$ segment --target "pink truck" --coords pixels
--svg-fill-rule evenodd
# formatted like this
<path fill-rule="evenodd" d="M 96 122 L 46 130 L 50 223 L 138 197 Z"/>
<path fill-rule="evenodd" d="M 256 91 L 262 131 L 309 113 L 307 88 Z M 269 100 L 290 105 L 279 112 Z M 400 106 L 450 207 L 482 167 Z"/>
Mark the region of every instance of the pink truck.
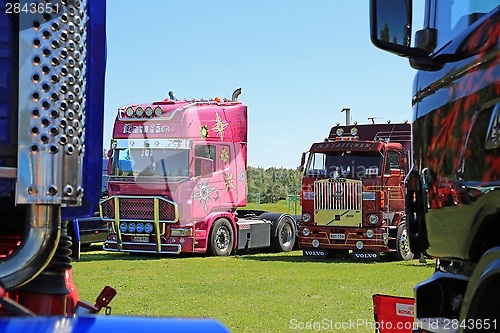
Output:
<path fill-rule="evenodd" d="M 236 209 L 246 205 L 247 179 L 247 106 L 237 100 L 241 90 L 237 89 L 230 100 L 217 98 L 210 100 L 178 100 L 171 91 L 168 99 L 150 104 L 135 104 L 120 108 L 115 122 L 109 155 L 108 176 L 108 197 L 100 202 L 100 213 L 103 220 L 107 222 L 108 235 L 103 248 L 109 251 L 142 252 L 167 254 L 192 253 L 207 253 L 220 256 L 230 255 L 232 251 L 271 247 L 279 251 L 291 251 L 295 242 L 296 225 L 293 215 Z"/>

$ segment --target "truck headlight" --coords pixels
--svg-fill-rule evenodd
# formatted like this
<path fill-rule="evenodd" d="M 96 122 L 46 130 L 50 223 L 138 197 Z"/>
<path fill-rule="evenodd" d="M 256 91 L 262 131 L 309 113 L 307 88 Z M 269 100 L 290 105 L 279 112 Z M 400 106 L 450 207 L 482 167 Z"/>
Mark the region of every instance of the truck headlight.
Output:
<path fill-rule="evenodd" d="M 120 231 L 123 233 L 127 232 L 128 228 L 128 226 L 126 222 L 121 222 L 120 225 Z"/>
<path fill-rule="evenodd" d="M 370 229 L 369 228 L 366 232 L 366 236 L 369 238 L 373 238 L 374 236 L 374 231 Z"/>
<path fill-rule="evenodd" d="M 378 221 L 378 216 L 374 214 L 371 214 L 369 217 L 369 223 L 374 224 L 376 224 Z"/>
<path fill-rule="evenodd" d="M 306 223 L 310 222 L 311 220 L 311 214 L 307 213 L 303 213 L 305 214 L 302 214 L 302 220 Z"/>
<path fill-rule="evenodd" d="M 140 233 L 144 232 L 144 224 L 142 223 L 138 223 L 136 229 L 137 232 Z"/>
<path fill-rule="evenodd" d="M 153 230 L 153 225 L 150 223 L 146 223 L 145 226 L 145 232 L 147 233 L 151 233 Z"/>
<path fill-rule="evenodd" d="M 310 232 L 311 231 L 307 228 L 304 228 L 302 231 L 303 235 L 307 237 L 308 235 L 309 237 Z"/>
<path fill-rule="evenodd" d="M 311 244 L 312 244 L 312 246 L 316 248 L 319 247 L 320 243 L 319 240 L 315 239 L 314 239 Z"/>
<path fill-rule="evenodd" d="M 171 230 L 170 236 L 175 237 L 191 237 L 193 233 L 191 228 L 171 228 L 170 232 Z"/>
<path fill-rule="evenodd" d="M 130 233 L 134 233 L 136 229 L 136 224 L 134 223 L 129 223 L 128 226 L 128 230 Z"/>

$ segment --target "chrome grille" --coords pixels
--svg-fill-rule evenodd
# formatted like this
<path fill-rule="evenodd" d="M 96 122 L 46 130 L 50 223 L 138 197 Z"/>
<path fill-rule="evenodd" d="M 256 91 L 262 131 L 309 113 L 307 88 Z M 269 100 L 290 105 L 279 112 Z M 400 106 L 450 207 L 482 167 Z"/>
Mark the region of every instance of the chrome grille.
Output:
<path fill-rule="evenodd" d="M 155 211 L 158 211 L 158 222 L 168 222 L 172 223 L 177 221 L 178 217 L 177 203 L 161 197 L 132 197 L 116 196 L 104 200 L 100 203 L 101 207 L 101 215 L 104 220 L 117 220 L 116 213 L 116 206 L 118 206 L 119 220 L 122 221 L 147 221 L 156 222 Z"/>
<path fill-rule="evenodd" d="M 332 179 L 317 181 L 314 184 L 314 206 L 315 210 L 361 210 L 362 206 L 362 182 L 354 180 L 335 181 Z"/>

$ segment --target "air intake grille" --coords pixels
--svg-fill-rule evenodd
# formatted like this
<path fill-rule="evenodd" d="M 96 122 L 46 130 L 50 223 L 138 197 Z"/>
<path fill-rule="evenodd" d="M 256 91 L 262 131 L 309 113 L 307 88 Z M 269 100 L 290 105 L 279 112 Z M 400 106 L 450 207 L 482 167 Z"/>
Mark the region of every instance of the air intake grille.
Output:
<path fill-rule="evenodd" d="M 361 210 L 362 206 L 362 182 L 360 181 L 343 179 L 339 180 L 328 179 L 328 180 L 315 181 L 314 186 L 314 206 L 315 210 Z"/>
<path fill-rule="evenodd" d="M 115 211 L 115 205 L 118 205 L 119 209 L 119 217 L 120 221 L 146 221 L 155 222 L 155 211 L 158 211 L 158 222 L 176 222 L 178 218 L 177 210 L 177 206 L 174 202 L 164 198 L 158 197 L 111 197 L 101 202 L 102 216 L 103 220 L 116 220 Z"/>

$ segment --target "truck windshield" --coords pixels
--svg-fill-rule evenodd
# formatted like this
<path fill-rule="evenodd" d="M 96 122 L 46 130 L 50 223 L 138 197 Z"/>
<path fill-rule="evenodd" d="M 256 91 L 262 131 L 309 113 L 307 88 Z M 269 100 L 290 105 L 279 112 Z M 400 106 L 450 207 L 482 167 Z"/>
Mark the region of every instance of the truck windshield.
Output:
<path fill-rule="evenodd" d="M 437 39 L 437 50 L 441 49 L 446 44 L 484 15 L 494 9 L 499 5 L 498 0 L 436 0 L 435 10 L 428 11 L 431 13 L 431 18 L 426 20 L 428 22 L 438 30 Z"/>
<path fill-rule="evenodd" d="M 121 177 L 127 176 L 136 177 L 158 177 L 167 178 L 170 180 L 181 180 L 188 177 L 188 158 L 189 150 L 185 149 L 146 149 L 142 148 L 136 149 L 127 148 L 123 149 L 115 149 L 114 154 L 113 175 Z"/>
<path fill-rule="evenodd" d="M 348 152 L 344 151 L 342 152 L 312 153 L 309 158 L 305 173 L 307 175 L 323 175 L 329 178 L 343 178 L 358 179 L 371 176 L 379 176 L 381 171 L 383 157 L 380 152 Z"/>

